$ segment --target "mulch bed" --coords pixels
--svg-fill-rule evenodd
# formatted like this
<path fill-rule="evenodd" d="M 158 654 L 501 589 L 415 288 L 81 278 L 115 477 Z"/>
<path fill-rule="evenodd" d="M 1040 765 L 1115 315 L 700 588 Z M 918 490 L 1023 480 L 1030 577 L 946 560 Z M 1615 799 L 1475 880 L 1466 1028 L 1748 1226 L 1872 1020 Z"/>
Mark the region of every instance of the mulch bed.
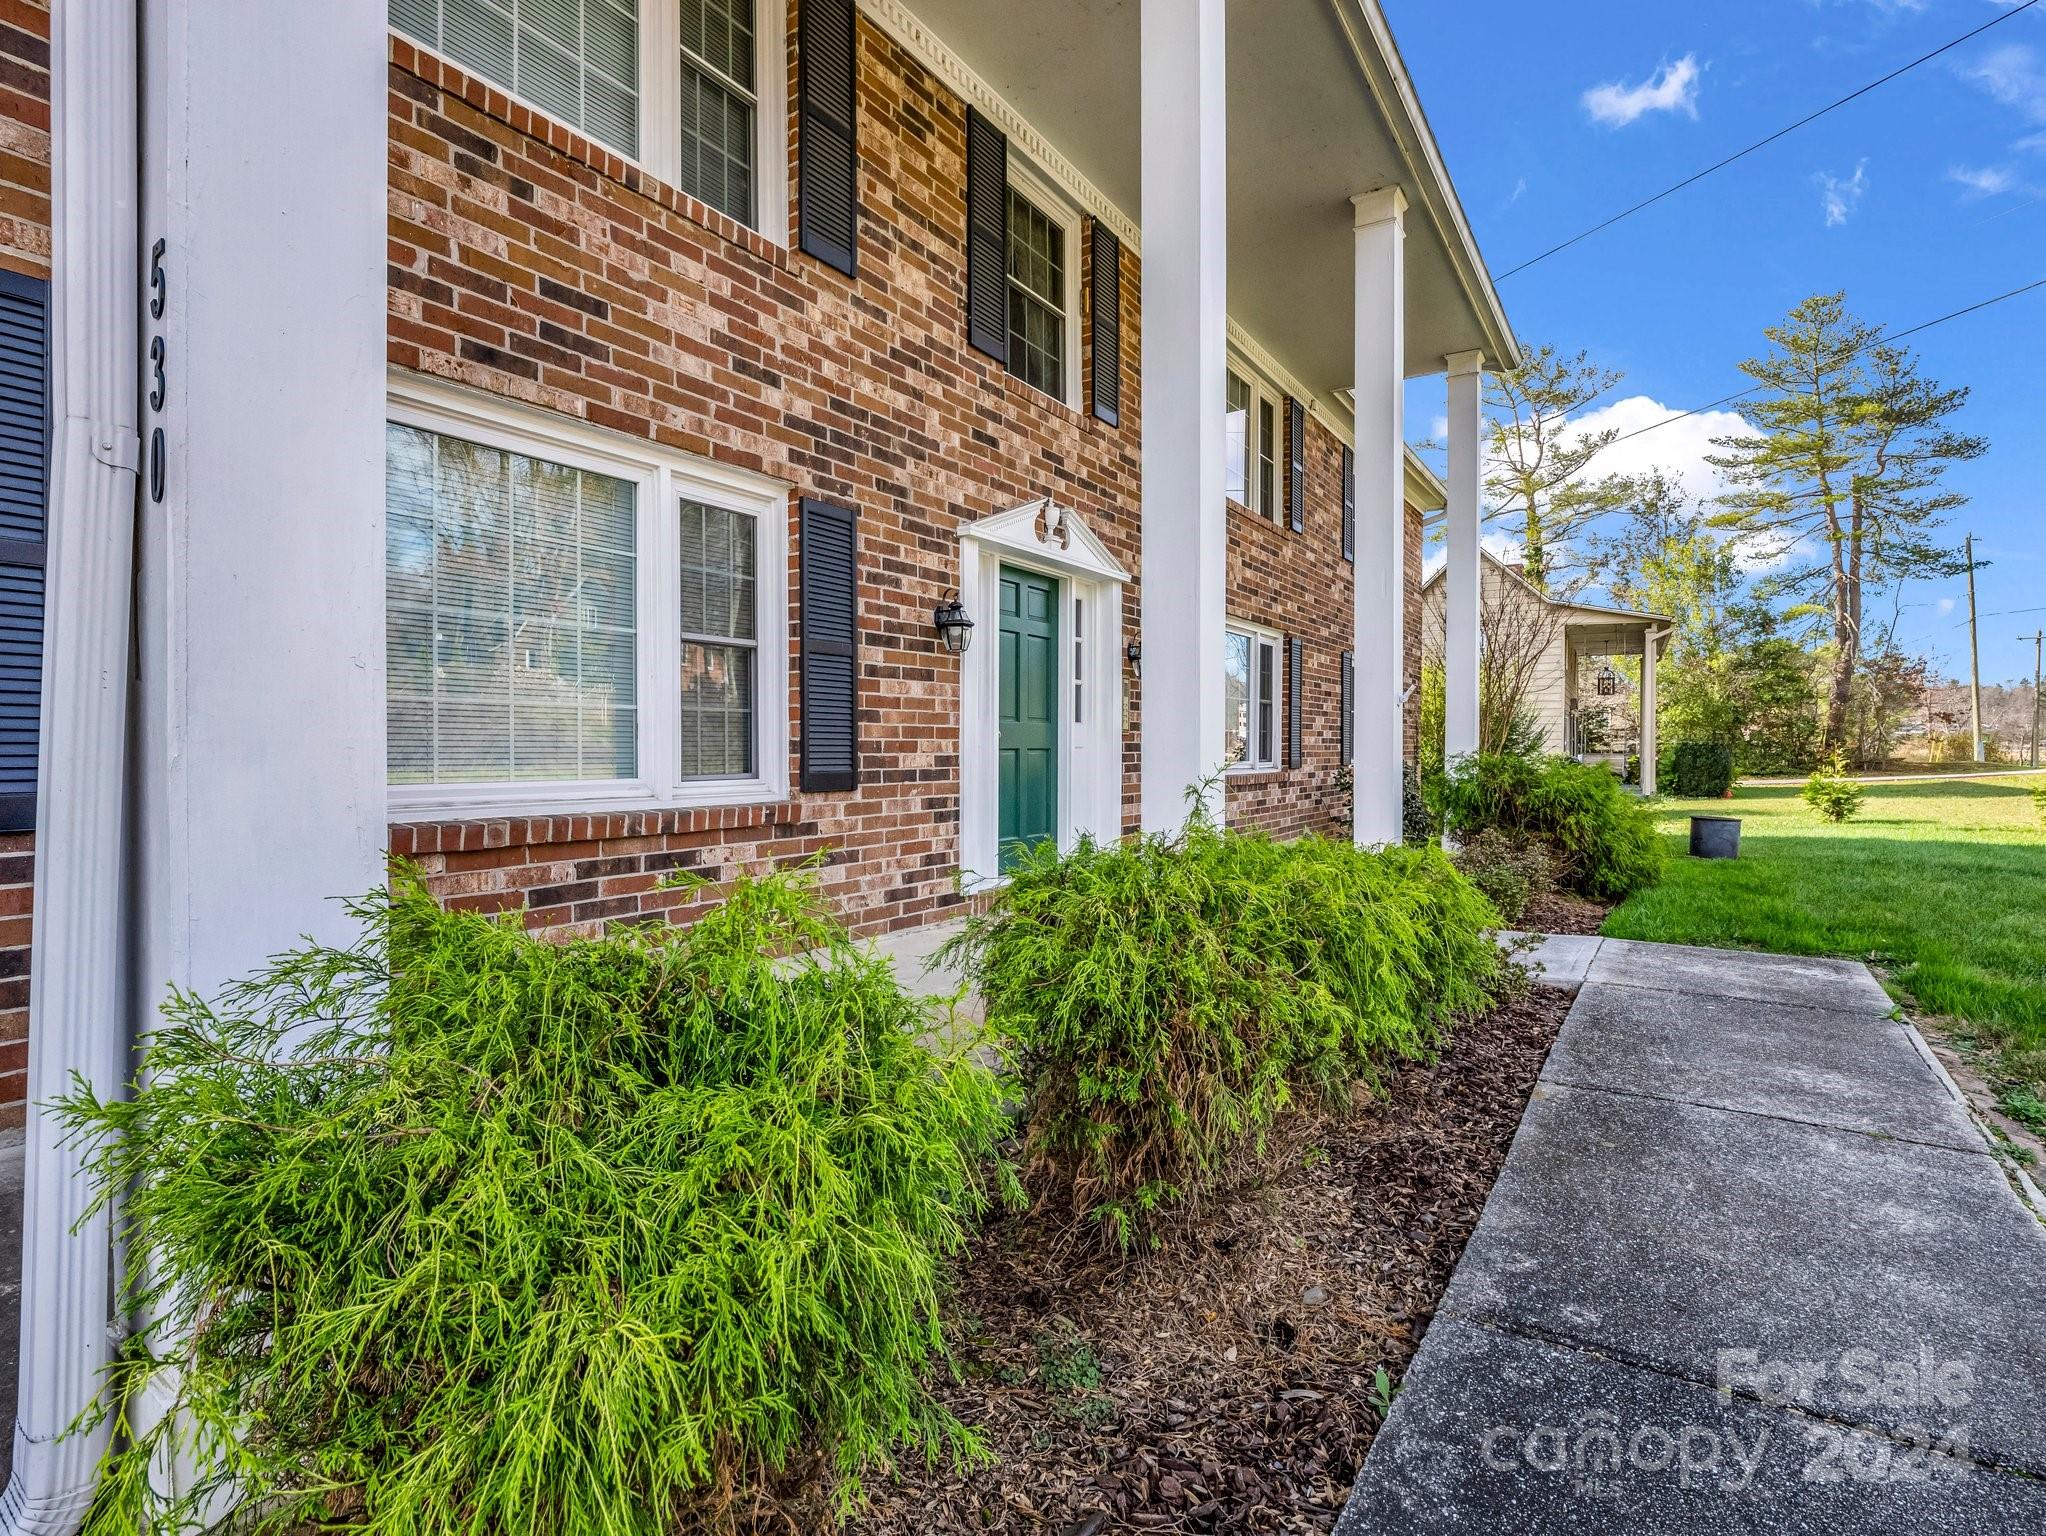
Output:
<path fill-rule="evenodd" d="M 994 1462 L 967 1472 L 917 1467 L 870 1482 L 870 1504 L 849 1528 L 860 1536 L 996 1533 L 1102 1536 L 1112 1532 L 1324 1532 L 1333 1527 L 1381 1419 L 1373 1373 L 1382 1366 L 1396 1382 L 1408 1365 L 1493 1183 L 1569 998 L 1538 986 L 1463 1027 L 1437 1063 L 1408 1065 L 1356 1111 L 1289 1131 L 1259 1186 L 1218 1201 L 1199 1219 L 1170 1234 L 1161 1254 L 1127 1261 L 1106 1257 L 1042 1221 L 997 1219 L 966 1258 L 954 1310 L 960 1378 L 939 1391 L 949 1408 L 979 1432 Z"/>
<path fill-rule="evenodd" d="M 1596 935 L 1611 910 L 1608 906 L 1561 891 L 1552 891 L 1530 899 L 1514 926 L 1523 931 L 1547 934 Z"/>

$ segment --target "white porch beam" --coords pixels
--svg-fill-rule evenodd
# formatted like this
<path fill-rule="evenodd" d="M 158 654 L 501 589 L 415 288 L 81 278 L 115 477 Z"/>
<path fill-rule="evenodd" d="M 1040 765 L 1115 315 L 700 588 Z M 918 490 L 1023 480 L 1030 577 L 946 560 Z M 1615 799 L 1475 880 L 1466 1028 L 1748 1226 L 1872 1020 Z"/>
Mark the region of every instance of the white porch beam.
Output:
<path fill-rule="evenodd" d="M 1355 197 L 1354 415 L 1356 446 L 1356 552 L 1354 586 L 1356 759 L 1353 775 L 1353 834 L 1359 846 L 1397 844 L 1402 838 L 1404 549 L 1404 195 L 1395 187 Z"/>
<path fill-rule="evenodd" d="M 1479 697 L 1481 584 L 1480 533 L 1483 353 L 1472 351 L 1448 356 L 1446 562 L 1444 574 L 1446 630 L 1444 651 L 1445 713 L 1445 759 L 1451 764 L 1480 750 L 1480 701 Z"/>
<path fill-rule="evenodd" d="M 1216 771 L 1222 752 L 1226 547 L 1224 451 L 1226 308 L 1224 0 L 1141 0 L 1141 212 L 1145 254 L 1142 290 L 1142 657 L 1141 818 L 1146 830 L 1169 830 L 1184 821 L 1187 789 Z M 1219 788 L 1210 807 L 1220 819 Z"/>

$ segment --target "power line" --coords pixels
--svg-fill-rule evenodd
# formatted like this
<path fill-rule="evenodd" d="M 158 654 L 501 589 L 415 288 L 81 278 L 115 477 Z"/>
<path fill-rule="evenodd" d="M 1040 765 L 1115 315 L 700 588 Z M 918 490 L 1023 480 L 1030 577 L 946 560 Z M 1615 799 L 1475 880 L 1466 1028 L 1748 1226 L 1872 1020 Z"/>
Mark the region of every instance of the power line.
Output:
<path fill-rule="evenodd" d="M 1900 331 L 1879 335 L 1864 346 L 1842 354 L 1836 361 L 1844 363 L 1871 347 L 1901 340 L 2028 293 L 2046 287 L 2046 276 L 2021 286 Z M 1715 409 L 1759 392 L 1767 386 L 1757 384 L 1697 407 L 1691 408 L 1620 435 L 1611 441 L 1615 444 L 1677 422 Z"/>
<path fill-rule="evenodd" d="M 1501 282 L 1640 212 L 1961 45 L 2039 4 L 2039 0 L 2026 0 L 1985 23 L 1736 152 L 1504 272 L 1495 279 Z"/>

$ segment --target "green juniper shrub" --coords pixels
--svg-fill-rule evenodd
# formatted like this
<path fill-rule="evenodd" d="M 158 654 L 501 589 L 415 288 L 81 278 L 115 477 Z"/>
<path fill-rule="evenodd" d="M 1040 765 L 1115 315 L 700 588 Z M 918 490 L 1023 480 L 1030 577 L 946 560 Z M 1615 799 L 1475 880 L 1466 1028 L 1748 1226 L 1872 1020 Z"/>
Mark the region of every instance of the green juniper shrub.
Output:
<path fill-rule="evenodd" d="M 1733 749 L 1725 743 L 1710 741 L 1685 741 L 1678 743 L 1670 760 L 1670 768 L 1663 781 L 1663 787 L 1676 797 L 1693 799 L 1718 798 L 1733 786 L 1735 771 Z"/>
<path fill-rule="evenodd" d="M 1837 756 L 1813 770 L 1801 791 L 1802 798 L 1823 820 L 1838 824 L 1858 815 L 1865 797 L 1865 789 L 1847 777 L 1847 769 L 1843 759 Z"/>
<path fill-rule="evenodd" d="M 1491 901 L 1507 924 L 1517 923 L 1531 902 L 1555 889 L 1555 861 L 1546 844 L 1532 838 L 1514 835 L 1496 827 L 1487 827 L 1449 854 L 1453 865 Z"/>
<path fill-rule="evenodd" d="M 1402 835 L 1404 843 L 1414 846 L 1430 844 L 1436 840 L 1437 831 L 1417 774 L 1411 764 L 1403 769 L 1402 786 Z"/>
<path fill-rule="evenodd" d="M 1509 754 L 1478 754 L 1463 760 L 1435 783 L 1436 809 L 1444 829 L 1457 843 L 1468 843 L 1488 828 L 1545 844 L 1554 859 L 1556 883 L 1592 900 L 1617 901 L 1655 882 L 1661 875 L 1663 850 L 1648 809 L 1638 797 L 1627 793 L 1607 768 L 1560 757 L 1539 758 Z"/>
<path fill-rule="evenodd" d="M 1217 828 L 1197 814 L 1182 831 L 1104 846 L 1086 842 L 1065 857 L 1046 846 L 1022 859 L 985 914 L 970 921 L 953 949 L 982 996 L 990 1026 L 1011 1041 L 1027 1109 L 1026 1156 L 1041 1195 L 1123 1247 L 1157 1240 L 1155 1216 L 1173 1202 L 1198 1202 L 1256 1153 L 1271 1122 L 1302 1094 L 1339 1095 L 1394 1058 L 1422 1056 L 1439 1043 L 1457 1016 L 1485 1007 L 1502 968 L 1486 932 L 1498 920 L 1487 902 L 1433 847 L 1360 851 L 1348 842 L 1309 837 L 1288 844 Z"/>
<path fill-rule="evenodd" d="M 103 1202 L 120 1190 L 131 1302 L 161 1322 L 123 1354 L 97 1411 L 120 1419 L 93 1521 L 97 1534 L 206 1529 L 227 1508 L 234 1530 L 340 1529 L 403 1536 L 717 1529 L 768 1483 L 803 1503 L 833 1484 L 840 1516 L 857 1502 L 861 1473 L 900 1455 L 973 1457 L 977 1442 L 919 1383 L 944 1346 L 938 1319 L 947 1266 L 990 1192 L 989 1151 L 1007 1127 L 996 1079 L 960 1049 L 935 1055 L 917 1042 L 940 1022 L 820 908 L 807 870 L 741 881 L 693 927 L 542 943 L 507 919 L 443 911 L 409 872 L 354 910 L 365 931 L 353 948 L 301 948 L 211 1002 L 176 992 L 148 1041 L 132 1098 L 102 1100 L 80 1085 L 61 1111 L 87 1145 Z M 162 1455 L 178 1455 L 197 1475 L 173 1498 L 150 1475 Z M 125 1408 L 153 1381 L 175 1410 L 135 1423 Z"/>

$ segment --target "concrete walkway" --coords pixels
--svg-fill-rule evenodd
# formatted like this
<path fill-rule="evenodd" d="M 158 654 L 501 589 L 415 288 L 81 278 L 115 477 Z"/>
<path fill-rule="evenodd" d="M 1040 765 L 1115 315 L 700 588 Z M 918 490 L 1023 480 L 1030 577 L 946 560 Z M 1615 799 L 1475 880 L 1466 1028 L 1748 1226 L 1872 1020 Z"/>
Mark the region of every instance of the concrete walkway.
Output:
<path fill-rule="evenodd" d="M 1588 939 L 1544 946 L 1551 979 L 1582 982 L 1497 1183 L 1339 1526 L 1340 1536 L 1431 1531 L 1878 1532 L 2046 1532 L 2046 1227 L 2020 1200 L 1951 1089 L 1866 968 L 1854 963 Z"/>

